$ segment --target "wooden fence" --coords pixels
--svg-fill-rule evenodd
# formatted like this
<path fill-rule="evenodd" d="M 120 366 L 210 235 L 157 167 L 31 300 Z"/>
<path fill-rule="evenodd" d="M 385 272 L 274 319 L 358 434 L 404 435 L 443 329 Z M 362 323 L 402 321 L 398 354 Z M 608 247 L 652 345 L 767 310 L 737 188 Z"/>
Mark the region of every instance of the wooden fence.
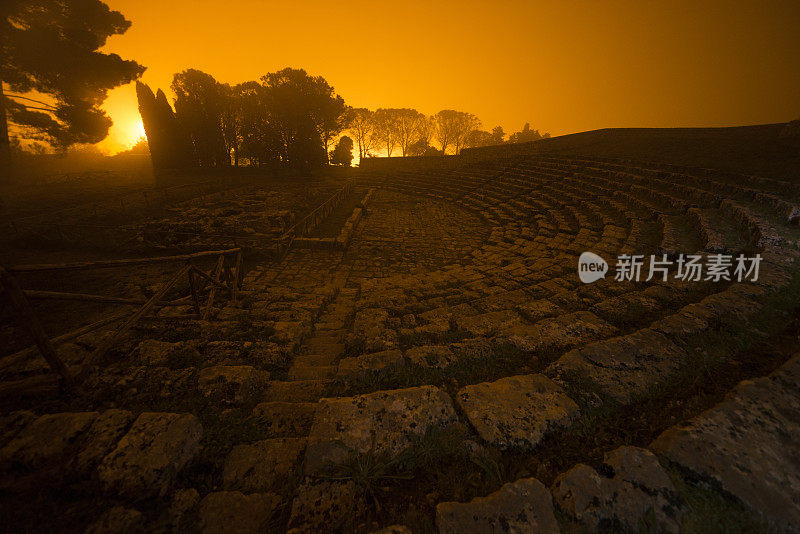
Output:
<path fill-rule="evenodd" d="M 241 247 L 172 256 L 70 263 L 0 267 L 0 280 L 1 296 L 7 296 L 22 322 L 35 341 L 35 345 L 0 360 L 0 371 L 18 365 L 38 351 L 47 362 L 54 375 L 2 386 L 4 395 L 33 385 L 49 383 L 59 376 L 65 386 L 72 387 L 93 366 L 97 364 L 129 330 L 145 317 L 159 319 L 157 312 L 164 307 L 192 306 L 192 314 L 172 315 L 167 318 L 210 319 L 215 300 L 222 292 L 236 305 L 241 291 L 243 278 L 242 265 L 243 258 Z M 59 292 L 22 289 L 17 274 L 49 272 L 58 273 L 85 270 L 104 269 L 158 264 L 160 263 L 177 263 L 183 265 L 149 299 L 140 299 L 80 293 Z M 129 310 L 112 315 L 68 333 L 50 339 L 30 302 L 37 299 L 66 300 L 137 306 L 133 314 Z M 119 321 L 121 325 L 104 337 L 84 364 L 77 376 L 73 375 L 57 354 L 57 347 L 83 335 Z M 165 295 L 183 278 L 188 278 L 189 294 L 175 300 L 165 301 Z M 207 273 L 192 264 L 196 259 L 217 257 L 215 267 Z"/>
<path fill-rule="evenodd" d="M 336 191 L 333 195 L 286 231 L 278 240 L 281 246 L 281 253 L 284 253 L 290 249 L 295 238 L 305 237 L 336 209 L 341 203 L 353 190 L 354 183 L 351 181 L 345 184 L 342 188 Z"/>

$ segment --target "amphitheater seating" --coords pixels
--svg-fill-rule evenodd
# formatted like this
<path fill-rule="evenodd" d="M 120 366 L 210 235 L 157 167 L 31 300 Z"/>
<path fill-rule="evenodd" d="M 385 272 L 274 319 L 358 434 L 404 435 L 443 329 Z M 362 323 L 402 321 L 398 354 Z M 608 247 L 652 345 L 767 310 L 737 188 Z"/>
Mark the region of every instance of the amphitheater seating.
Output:
<path fill-rule="evenodd" d="M 0 442 L 0 465 L 30 471 L 59 456 L 91 449 L 95 455 L 75 468 L 82 477 L 99 476 L 105 490 L 115 495 L 166 494 L 176 503 L 180 483 L 197 484 L 199 474 L 179 478 L 203 445 L 220 447 L 215 434 L 229 422 L 180 414 L 183 400 L 213 399 L 226 407 L 225 415 L 258 426 L 254 434 L 234 434 L 209 467 L 216 482 L 199 490 L 188 508 L 202 527 L 213 531 L 216 510 L 227 507 L 280 521 L 280 529 L 323 530 L 365 504 L 350 484 L 320 476 L 350 456 L 401 455 L 436 428 L 457 423 L 466 429 L 472 449 L 537 456 L 560 440 L 569 441 L 598 413 L 620 413 L 672 388 L 698 361 L 698 348 L 710 336 L 749 328 L 792 288 L 797 259 L 800 186 L 772 179 L 623 159 L 539 155 L 496 160 L 452 170 L 381 172 L 360 178 L 380 196 L 403 195 L 452 206 L 481 221 L 486 237 L 445 265 L 376 277 L 353 276 L 348 251 L 292 251 L 282 263 L 257 266 L 246 276 L 246 306 L 216 310 L 216 323 L 177 321 L 175 326 L 142 328 L 119 352 L 125 358 L 93 376 L 94 391 L 115 394 L 123 413 L 76 411 L 59 415 L 21 415 Z M 781 409 L 793 437 L 799 408 L 796 387 L 781 381 L 796 374 L 794 359 L 769 377 L 739 386 L 731 398 L 649 443 L 607 449 L 602 464 L 590 458 L 561 470 L 549 489 L 529 475 L 504 474 L 501 490 L 460 503 L 432 494 L 427 510 L 441 532 L 483 531 L 507 517 L 518 517 L 520 531 L 557 529 L 553 501 L 564 519 L 589 527 L 636 528 L 650 511 L 658 528 L 674 531 L 689 511 L 658 459 L 671 461 L 680 471 L 713 478 L 746 508 L 777 528 L 800 528 L 800 472 L 793 463 L 784 473 L 752 481 L 718 467 L 722 461 L 735 462 L 740 451 L 708 434 L 709 423 L 731 432 L 734 409 L 743 417 L 743 434 L 757 436 L 779 451 L 781 427 L 761 426 L 758 414 Z M 639 281 L 614 281 L 614 264 L 619 255 L 711 256 L 718 254 L 761 255 L 760 277 L 756 282 L 649 280 L 646 266 Z M 612 265 L 608 276 L 591 284 L 581 284 L 577 272 L 578 256 L 586 250 L 600 255 Z M 153 425 L 155 441 L 167 451 L 166 466 L 154 468 L 138 441 L 144 425 Z M 745 452 L 748 470 L 774 472 L 784 467 Z M 45 451 L 26 450 L 24 444 L 41 435 L 59 438 Z M 153 422 L 136 413 L 142 405 L 161 414 Z M 100 418 L 113 419 L 113 432 L 100 433 Z M 170 433 L 169 421 L 186 426 L 186 435 Z M 785 393 L 766 393 L 768 381 L 780 383 Z M 757 494 L 776 495 L 784 491 L 779 504 Z M 796 438 L 781 457 L 796 453 Z M 98 392 L 94 406 L 105 406 Z"/>

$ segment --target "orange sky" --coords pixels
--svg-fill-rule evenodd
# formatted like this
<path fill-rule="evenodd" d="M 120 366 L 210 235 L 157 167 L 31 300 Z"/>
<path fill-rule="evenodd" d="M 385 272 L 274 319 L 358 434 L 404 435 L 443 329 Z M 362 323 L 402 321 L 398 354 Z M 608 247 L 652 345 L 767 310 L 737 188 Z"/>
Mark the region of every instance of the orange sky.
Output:
<path fill-rule="evenodd" d="M 721 126 L 781 122 L 800 117 L 800 1 L 772 1 L 654 1 L 484 0 L 476 1 L 408 0 L 397 4 L 368 1 L 326 1 L 189 0 L 105 0 L 112 8 L 120 11 L 134 24 L 126 34 L 111 38 L 105 49 L 148 66 L 143 82 L 167 89 L 175 72 L 190 67 L 204 70 L 223 82 L 238 83 L 287 66 L 304 68 L 311 74 L 324 76 L 350 105 L 358 107 L 412 107 L 429 114 L 447 107 L 478 114 L 486 130 L 501 124 L 507 132 L 516 131 L 528 120 L 532 127 L 556 135 L 605 127 Z M 140 133 L 134 88 L 130 85 L 112 91 L 105 106 L 116 124 L 101 146 L 113 153 L 128 146 Z"/>

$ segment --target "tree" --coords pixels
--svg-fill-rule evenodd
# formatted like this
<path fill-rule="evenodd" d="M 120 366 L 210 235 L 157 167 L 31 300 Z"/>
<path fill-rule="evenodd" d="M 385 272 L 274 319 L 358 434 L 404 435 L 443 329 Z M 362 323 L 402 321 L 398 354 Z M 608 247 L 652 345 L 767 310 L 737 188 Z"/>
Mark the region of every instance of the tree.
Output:
<path fill-rule="evenodd" d="M 466 144 L 468 136 L 480 127 L 481 123 L 479 119 L 475 115 L 464 112 L 458 112 L 455 128 L 455 134 L 453 139 L 455 147 L 455 153 L 456 155 L 460 153 L 460 149 Z"/>
<path fill-rule="evenodd" d="M 392 109 L 380 108 L 374 113 L 375 125 L 375 134 L 376 140 L 386 148 L 387 156 L 391 157 L 393 150 L 398 145 L 398 127 L 396 110 Z"/>
<path fill-rule="evenodd" d="M 146 135 L 154 171 L 158 172 L 168 169 L 185 169 L 194 165 L 194 158 L 190 141 L 178 123 L 164 93 L 159 89 L 155 96 L 152 91 L 147 85 L 137 81 L 136 88 L 139 109 Z"/>
<path fill-rule="evenodd" d="M 283 140 L 270 115 L 267 103 L 266 88 L 257 82 L 249 81 L 235 86 L 235 97 L 237 120 L 237 133 L 240 155 L 247 158 L 251 165 L 256 164 L 260 166 L 267 164 L 276 166 L 281 163 L 281 156 L 284 152 Z"/>
<path fill-rule="evenodd" d="M 348 118 L 349 130 L 355 139 L 358 148 L 359 160 L 369 156 L 371 150 L 375 147 L 376 139 L 374 135 L 375 129 L 375 120 L 374 113 L 368 109 L 364 108 L 351 108 L 348 113 Z"/>
<path fill-rule="evenodd" d="M 317 77 L 325 83 L 318 83 L 317 88 L 322 92 L 317 96 L 320 102 L 315 119 L 318 131 L 323 142 L 325 152 L 327 155 L 329 145 L 332 139 L 337 136 L 346 128 L 349 116 L 348 109 L 342 97 L 333 93 L 333 88 L 321 77 Z"/>
<path fill-rule="evenodd" d="M 492 130 L 491 135 L 492 136 L 491 143 L 493 145 L 498 145 L 504 143 L 505 133 L 502 126 L 497 126 Z"/>
<path fill-rule="evenodd" d="M 328 156 L 326 149 L 331 139 L 343 129 L 346 123 L 347 109 L 342 98 L 335 94 L 333 89 L 322 76 L 311 77 L 304 70 L 287 68 L 277 72 L 269 73 L 261 78 L 265 91 L 265 103 L 270 119 L 280 140 L 281 160 L 285 163 L 305 167 L 327 162 Z"/>
<path fill-rule="evenodd" d="M 436 135 L 437 139 L 442 145 L 442 152 L 446 154 L 448 146 L 453 145 L 455 149 L 455 154 L 459 153 L 460 149 L 464 144 L 470 132 L 480 127 L 480 122 L 477 117 L 469 113 L 451 110 L 443 110 L 435 115 L 437 127 Z"/>
<path fill-rule="evenodd" d="M 483 130 L 473 130 L 466 136 L 464 144 L 465 147 L 477 147 L 488 146 L 492 144 L 493 137 L 491 133 Z"/>
<path fill-rule="evenodd" d="M 0 168 L 7 169 L 10 157 L 9 122 L 23 138 L 44 141 L 61 150 L 75 143 L 95 143 L 105 138 L 113 122 L 100 107 L 110 89 L 130 82 L 141 76 L 145 68 L 134 61 L 124 60 L 119 55 L 100 52 L 108 37 L 124 33 L 132 24 L 120 13 L 112 10 L 100 0 L 4 0 L 0 5 Z M 46 96 L 42 100 L 29 97 L 31 92 Z M 9 92 L 4 94 L 4 84 L 8 84 Z"/>
<path fill-rule="evenodd" d="M 419 138 L 421 125 L 426 121 L 425 115 L 414 109 L 403 108 L 401 109 L 394 109 L 390 110 L 394 116 L 393 123 L 396 129 L 395 137 L 400 148 L 402 156 L 406 156 L 408 151 L 409 146 Z"/>
<path fill-rule="evenodd" d="M 202 166 L 230 166 L 230 153 L 226 144 L 223 129 L 223 112 L 226 105 L 224 87 L 215 80 L 211 75 L 195 69 L 188 69 L 174 75 L 171 87 L 176 96 L 175 103 L 175 110 L 178 121 L 186 132 L 192 143 L 196 160 Z"/>
<path fill-rule="evenodd" d="M 446 155 L 448 147 L 453 144 L 457 126 L 457 112 L 453 110 L 442 110 L 434 116 L 436 125 L 435 136 L 441 145 L 442 153 Z"/>
<path fill-rule="evenodd" d="M 353 140 L 349 137 L 345 135 L 340 138 L 331 154 L 330 160 L 332 164 L 344 165 L 350 167 L 353 157 L 353 153 L 352 153 L 354 145 Z"/>
<path fill-rule="evenodd" d="M 420 139 L 408 147 L 408 155 L 413 156 L 439 156 L 443 155 L 443 152 L 430 145 L 425 139 Z"/>
<path fill-rule="evenodd" d="M 418 127 L 418 140 L 423 142 L 429 147 L 436 133 L 437 124 L 434 116 L 428 116 L 419 122 Z"/>
<path fill-rule="evenodd" d="M 230 154 L 233 152 L 234 166 L 238 166 L 239 154 L 239 138 L 238 134 L 240 117 L 237 112 L 237 99 L 238 95 L 234 88 L 227 84 L 220 84 L 221 98 L 222 102 L 221 106 L 220 123 L 225 149 L 228 156 L 228 165 L 230 162 Z"/>
<path fill-rule="evenodd" d="M 540 134 L 538 130 L 532 130 L 529 123 L 526 122 L 522 130 L 518 132 L 509 135 L 508 143 L 520 143 L 540 140 L 541 139 L 550 137 L 549 133 Z"/>

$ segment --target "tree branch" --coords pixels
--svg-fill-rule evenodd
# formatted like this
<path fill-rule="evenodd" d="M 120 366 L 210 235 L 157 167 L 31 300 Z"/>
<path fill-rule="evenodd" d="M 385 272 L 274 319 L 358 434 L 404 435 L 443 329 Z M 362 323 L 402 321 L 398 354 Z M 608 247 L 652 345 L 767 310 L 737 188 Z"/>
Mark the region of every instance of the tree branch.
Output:
<path fill-rule="evenodd" d="M 49 108 L 53 111 L 57 110 L 56 107 L 41 101 L 37 100 L 17 94 L 5 93 L 5 96 L 12 98 L 16 98 L 30 101 L 36 103 L 40 104 Z M 40 108 L 26 106 L 32 109 L 42 109 Z"/>

